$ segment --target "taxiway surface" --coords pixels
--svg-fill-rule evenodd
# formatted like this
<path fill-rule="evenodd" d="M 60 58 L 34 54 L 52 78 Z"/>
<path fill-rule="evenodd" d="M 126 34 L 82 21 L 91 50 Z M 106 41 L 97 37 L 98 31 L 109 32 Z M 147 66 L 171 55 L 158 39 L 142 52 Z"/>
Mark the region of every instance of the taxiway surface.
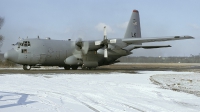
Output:
<path fill-rule="evenodd" d="M 200 72 L 200 64 L 196 63 L 120 63 L 122 64 L 117 64 L 105 66 L 102 66 L 95 69 L 89 70 L 83 70 L 80 68 L 77 70 L 64 70 L 64 68 L 52 67 L 33 68 L 32 69 L 27 71 L 23 70 L 21 66 L 19 66 L 16 68 L 0 68 L 0 74 L 40 74 L 38 73 L 47 74 L 51 73 L 56 74 L 90 74 L 109 73 L 113 72 L 124 73 L 135 73 L 135 71 L 185 71 Z"/>

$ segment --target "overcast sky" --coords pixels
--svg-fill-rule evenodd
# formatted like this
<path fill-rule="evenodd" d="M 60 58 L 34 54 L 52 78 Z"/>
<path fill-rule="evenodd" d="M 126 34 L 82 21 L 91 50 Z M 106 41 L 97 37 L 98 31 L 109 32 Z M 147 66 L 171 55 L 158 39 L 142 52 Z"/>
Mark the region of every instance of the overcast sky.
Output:
<path fill-rule="evenodd" d="M 102 40 L 103 36 L 103 25 L 107 25 L 108 38 L 123 38 L 126 28 L 126 26 L 131 16 L 132 10 L 136 9 L 139 10 L 141 26 L 142 37 L 159 37 L 179 35 L 190 35 L 195 37 L 197 39 L 168 42 L 144 44 L 147 45 L 172 45 L 172 48 L 167 48 L 148 50 L 141 49 L 133 50 L 133 56 L 190 56 L 190 54 L 197 55 L 200 53 L 200 5 L 200 0 L 0 0 L 0 16 L 5 18 L 5 22 L 0 32 L 5 38 L 5 40 L 1 51 L 4 52 L 12 48 L 11 44 L 18 42 L 18 37 L 25 38 L 28 36 L 30 38 L 36 38 L 38 35 L 42 38 L 50 37 L 53 39 L 65 40 L 70 38 L 74 40 L 81 37 L 84 40 Z"/>

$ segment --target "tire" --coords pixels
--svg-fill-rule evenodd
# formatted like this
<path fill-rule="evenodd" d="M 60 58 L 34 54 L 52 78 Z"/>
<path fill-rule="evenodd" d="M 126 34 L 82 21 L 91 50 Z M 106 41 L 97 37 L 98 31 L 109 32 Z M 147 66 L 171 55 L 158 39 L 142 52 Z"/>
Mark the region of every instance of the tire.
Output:
<path fill-rule="evenodd" d="M 72 68 L 71 66 L 72 70 L 77 70 L 78 66 L 72 66 Z"/>
<path fill-rule="evenodd" d="M 64 66 L 65 71 L 66 70 L 70 70 L 70 66 Z"/>
<path fill-rule="evenodd" d="M 23 69 L 26 70 L 30 70 L 31 68 L 31 66 L 29 65 L 23 65 Z"/>

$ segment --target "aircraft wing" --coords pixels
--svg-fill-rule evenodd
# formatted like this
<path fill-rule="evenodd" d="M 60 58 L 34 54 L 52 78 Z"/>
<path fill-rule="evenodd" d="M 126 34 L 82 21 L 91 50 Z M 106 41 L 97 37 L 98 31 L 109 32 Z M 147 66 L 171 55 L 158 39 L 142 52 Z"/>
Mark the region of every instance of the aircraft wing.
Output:
<path fill-rule="evenodd" d="M 128 44 L 137 44 L 150 42 L 154 42 L 167 41 L 177 40 L 188 39 L 194 39 L 194 37 L 190 36 L 168 36 L 170 37 L 158 38 L 128 38 L 122 39 L 122 41 Z"/>

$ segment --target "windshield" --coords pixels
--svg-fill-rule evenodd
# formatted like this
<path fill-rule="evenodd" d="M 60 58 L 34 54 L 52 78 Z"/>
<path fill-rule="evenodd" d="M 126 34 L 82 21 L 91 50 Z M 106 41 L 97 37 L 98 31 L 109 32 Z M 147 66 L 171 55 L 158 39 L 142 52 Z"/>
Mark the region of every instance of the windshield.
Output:
<path fill-rule="evenodd" d="M 32 45 L 30 43 L 29 41 L 24 41 L 22 42 L 16 42 L 18 43 L 12 45 L 16 46 L 15 45 L 27 47 Z"/>

